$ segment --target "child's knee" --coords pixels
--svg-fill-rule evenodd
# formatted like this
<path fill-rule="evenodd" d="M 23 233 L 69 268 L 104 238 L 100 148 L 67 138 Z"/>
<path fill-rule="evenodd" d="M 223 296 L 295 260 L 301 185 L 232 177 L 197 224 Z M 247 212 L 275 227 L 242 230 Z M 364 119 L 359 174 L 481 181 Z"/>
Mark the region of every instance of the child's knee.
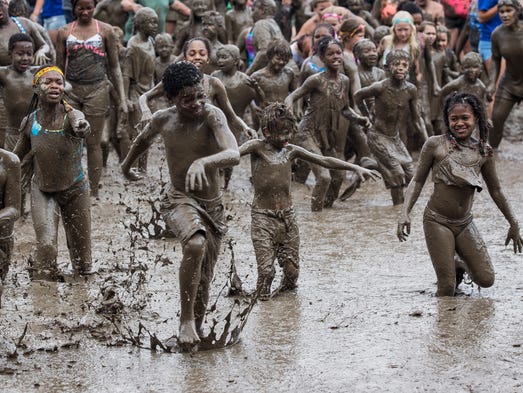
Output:
<path fill-rule="evenodd" d="M 484 271 L 486 272 L 481 272 L 481 274 L 475 274 L 473 278 L 473 280 L 479 287 L 486 288 L 493 286 L 495 279 L 495 275 L 493 271 Z"/>
<path fill-rule="evenodd" d="M 183 248 L 183 254 L 188 256 L 192 256 L 194 257 L 203 255 L 205 248 L 206 239 L 204 234 L 202 232 L 198 232 L 191 236 L 191 237 L 186 243 Z"/>

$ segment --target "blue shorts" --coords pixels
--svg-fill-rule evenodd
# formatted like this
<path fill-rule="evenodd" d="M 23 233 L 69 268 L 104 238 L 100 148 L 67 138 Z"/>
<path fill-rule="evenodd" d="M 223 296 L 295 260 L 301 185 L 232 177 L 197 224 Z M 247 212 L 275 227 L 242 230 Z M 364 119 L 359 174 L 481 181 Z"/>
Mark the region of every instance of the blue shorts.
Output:
<path fill-rule="evenodd" d="M 64 15 L 58 15 L 47 18 L 44 18 L 44 28 L 48 31 L 52 31 L 57 30 L 63 26 L 65 26 L 67 23 Z"/>
<path fill-rule="evenodd" d="M 478 46 L 479 53 L 481 57 L 484 62 L 491 58 L 492 54 L 491 50 L 492 46 L 491 41 L 481 41 L 480 39 Z"/>

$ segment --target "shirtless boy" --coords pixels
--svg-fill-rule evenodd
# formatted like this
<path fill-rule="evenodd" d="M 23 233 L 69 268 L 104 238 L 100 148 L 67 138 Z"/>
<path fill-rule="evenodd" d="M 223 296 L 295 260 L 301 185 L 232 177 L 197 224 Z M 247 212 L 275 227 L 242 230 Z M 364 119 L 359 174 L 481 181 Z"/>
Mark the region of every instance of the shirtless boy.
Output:
<path fill-rule="evenodd" d="M 12 58 L 12 65 L 0 67 L 0 85 L 2 87 L 2 96 L 8 98 L 4 102 L 7 112 L 7 121 L 5 145 L 5 150 L 13 151 L 19 136 L 19 128 L 22 120 L 27 113 L 33 94 L 32 80 L 34 71 L 39 67 L 31 67 L 34 51 L 34 45 L 31 37 L 26 34 L 18 33 L 10 37 L 9 42 L 9 52 Z"/>
<path fill-rule="evenodd" d="M 390 77 L 361 89 L 355 93 L 355 101 L 364 115 L 370 116 L 364 102 L 368 98 L 375 97 L 375 120 L 372 129 L 367 132 L 368 144 L 378 163 L 379 169 L 384 179 L 386 187 L 390 189 L 394 205 L 402 204 L 404 199 L 403 188 L 407 186 L 413 175 L 414 168 L 412 159 L 400 137 L 400 129 L 407 127 L 407 114 L 412 113 L 414 126 L 424 142 L 427 138 L 425 127 L 418 109 L 417 88 L 406 80 L 410 63 L 410 55 L 402 50 L 393 50 L 387 56 L 387 63 L 389 67 Z"/>
<path fill-rule="evenodd" d="M 286 291 L 296 288 L 299 271 L 299 232 L 292 203 L 292 197 L 290 191 L 292 162 L 296 157 L 331 169 L 354 171 L 362 181 L 368 178 L 379 179 L 378 173 L 335 158 L 312 153 L 301 147 L 288 143 L 296 131 L 296 119 L 283 103 L 274 103 L 265 108 L 261 120 L 261 130 L 265 138 L 264 140 L 256 139 L 248 141 L 239 147 L 241 155 L 251 154 L 252 181 L 254 186 L 254 196 L 251 213 L 252 219 L 251 232 L 258 268 L 257 291 L 262 299 L 271 297 L 271 285 L 275 275 L 274 262 L 276 258 L 283 269 L 283 279 L 277 291 Z"/>
<path fill-rule="evenodd" d="M 167 224 L 180 240 L 184 251 L 179 273 L 181 310 L 178 343 L 182 349 L 188 350 L 198 344 L 209 295 L 209 289 L 222 237 L 225 231 L 224 211 L 220 189 L 219 169 L 235 165 L 239 163 L 239 154 L 236 141 L 227 124 L 224 114 L 213 105 L 206 103 L 201 73 L 193 64 L 183 61 L 169 66 L 165 71 L 162 82 L 166 93 L 175 106 L 156 112 L 149 123 L 135 140 L 128 155 L 122 164 L 122 170 L 125 176 L 132 180 L 139 178 L 131 168 L 134 161 L 151 145 L 158 134 L 162 135 L 165 148 L 171 183 L 171 187 L 163 197 L 162 213 Z"/>

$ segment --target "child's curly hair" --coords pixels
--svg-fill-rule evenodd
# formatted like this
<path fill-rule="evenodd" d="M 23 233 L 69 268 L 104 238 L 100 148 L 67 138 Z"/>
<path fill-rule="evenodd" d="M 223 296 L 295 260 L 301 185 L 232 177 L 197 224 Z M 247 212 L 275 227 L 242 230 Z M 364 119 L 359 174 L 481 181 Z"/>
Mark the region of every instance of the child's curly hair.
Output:
<path fill-rule="evenodd" d="M 171 64 L 166 68 L 162 77 L 162 80 L 165 92 L 169 98 L 174 98 L 179 94 L 181 90 L 187 87 L 192 87 L 198 85 L 203 80 L 203 75 L 194 64 L 186 61 L 182 61 L 180 62 Z"/>
<path fill-rule="evenodd" d="M 297 131 L 296 122 L 296 118 L 288 109 L 283 103 L 279 102 L 275 102 L 264 108 L 263 113 L 260 120 L 260 125 L 262 130 L 266 129 L 272 134 L 277 134 L 283 129 L 291 130 L 293 134 Z"/>

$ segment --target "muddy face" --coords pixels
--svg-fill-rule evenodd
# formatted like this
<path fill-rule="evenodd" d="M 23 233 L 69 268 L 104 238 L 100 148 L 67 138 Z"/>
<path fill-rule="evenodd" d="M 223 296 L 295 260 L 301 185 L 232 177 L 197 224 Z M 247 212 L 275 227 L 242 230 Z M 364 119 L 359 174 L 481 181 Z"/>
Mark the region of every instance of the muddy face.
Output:
<path fill-rule="evenodd" d="M 93 17 L 94 12 L 95 8 L 95 4 L 93 0 L 79 0 L 76 4 L 74 9 L 74 13 L 78 21 L 82 23 L 89 23 Z"/>
<path fill-rule="evenodd" d="M 324 63 L 327 68 L 334 70 L 340 70 L 343 65 L 343 54 L 342 50 L 338 44 L 332 43 L 326 48 L 325 52 L 321 58 L 322 62 Z"/>
<path fill-rule="evenodd" d="M 40 77 L 38 84 L 35 89 L 36 93 L 37 93 L 40 100 L 45 103 L 58 103 L 62 100 L 64 91 L 64 80 L 62 75 L 55 71 L 49 71 Z"/>
<path fill-rule="evenodd" d="M 206 100 L 206 96 L 203 87 L 200 83 L 199 85 L 192 87 L 187 87 L 180 91 L 180 92 L 173 100 L 175 104 L 180 115 L 187 118 L 192 118 L 201 115 Z"/>
<path fill-rule="evenodd" d="M 509 27 L 516 23 L 518 19 L 518 16 L 515 8 L 507 5 L 501 5 L 498 10 L 499 16 L 504 26 Z"/>
<path fill-rule="evenodd" d="M 375 45 L 371 43 L 367 44 L 360 49 L 359 59 L 360 61 L 364 66 L 369 68 L 376 65 L 378 58 L 378 53 Z"/>
<path fill-rule="evenodd" d="M 405 59 L 394 59 L 388 66 L 392 77 L 397 80 L 404 80 L 407 78 L 408 74 L 409 65 L 409 61 Z"/>
<path fill-rule="evenodd" d="M 184 59 L 192 63 L 199 69 L 204 65 L 208 63 L 209 59 L 209 54 L 207 48 L 203 42 L 198 40 L 193 40 L 189 45 L 184 55 Z"/>
<path fill-rule="evenodd" d="M 221 70 L 226 73 L 228 73 L 235 69 L 237 65 L 238 59 L 233 56 L 229 51 L 225 50 L 218 50 L 217 55 L 217 64 L 220 69 Z"/>
<path fill-rule="evenodd" d="M 31 65 L 33 58 L 34 51 L 32 42 L 28 42 L 20 41 L 15 44 L 12 50 L 11 54 L 13 62 L 13 66 L 15 70 L 22 73 L 28 69 Z"/>
<path fill-rule="evenodd" d="M 457 104 L 450 109 L 448 117 L 450 130 L 456 139 L 461 141 L 465 141 L 469 139 L 474 131 L 476 126 L 476 119 L 470 106 L 466 104 Z"/>

